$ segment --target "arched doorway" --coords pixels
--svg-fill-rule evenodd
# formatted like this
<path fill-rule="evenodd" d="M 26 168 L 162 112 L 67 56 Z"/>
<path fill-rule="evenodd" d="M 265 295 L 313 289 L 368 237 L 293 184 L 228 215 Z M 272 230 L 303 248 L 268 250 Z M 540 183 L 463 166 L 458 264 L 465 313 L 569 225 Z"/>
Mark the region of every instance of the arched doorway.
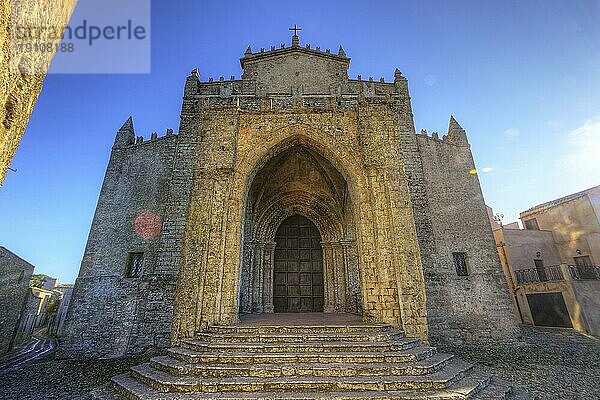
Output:
<path fill-rule="evenodd" d="M 324 303 L 323 256 L 321 245 L 321 236 L 316 226 L 306 217 L 296 214 L 284 220 L 277 230 L 275 237 L 275 243 L 273 285 L 273 300 L 274 312 L 322 312 Z"/>
<path fill-rule="evenodd" d="M 250 185 L 245 202 L 243 245 L 238 296 L 238 312 L 242 314 L 284 312 L 335 312 L 362 313 L 362 304 L 354 219 L 354 204 L 344 177 L 328 160 L 312 149 L 302 145 L 296 145 L 272 157 L 255 175 Z"/>

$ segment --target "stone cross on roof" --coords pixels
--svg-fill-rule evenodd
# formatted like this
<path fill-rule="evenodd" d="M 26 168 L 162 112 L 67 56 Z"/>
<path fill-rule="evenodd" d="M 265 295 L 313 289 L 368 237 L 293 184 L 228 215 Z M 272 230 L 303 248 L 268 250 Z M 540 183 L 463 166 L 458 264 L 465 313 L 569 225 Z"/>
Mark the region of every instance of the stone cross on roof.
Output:
<path fill-rule="evenodd" d="M 298 25 L 296 24 L 295 23 L 294 27 L 288 29 L 291 31 L 294 31 L 294 36 L 297 36 L 297 31 L 301 31 L 303 29 L 296 26 Z"/>
<path fill-rule="evenodd" d="M 294 34 L 292 38 L 292 46 L 299 46 L 299 38 L 297 35 L 297 31 L 299 31 L 303 29 L 298 27 L 297 28 L 297 24 L 294 24 L 294 27 L 288 29 L 291 31 L 294 31 Z"/>

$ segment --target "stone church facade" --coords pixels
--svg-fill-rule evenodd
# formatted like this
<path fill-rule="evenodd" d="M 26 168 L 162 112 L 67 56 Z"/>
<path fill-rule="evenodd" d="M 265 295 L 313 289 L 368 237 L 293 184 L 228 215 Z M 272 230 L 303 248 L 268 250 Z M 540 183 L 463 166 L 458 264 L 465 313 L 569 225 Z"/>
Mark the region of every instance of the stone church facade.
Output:
<path fill-rule="evenodd" d="M 302 45 L 295 34 L 290 45 L 253 52 L 250 47 L 241 59 L 242 79 L 200 81 L 197 69 L 186 79 L 179 131 L 145 141 L 136 136 L 131 118 L 117 132 L 68 315 L 60 349 L 71 356 L 114 356 L 173 345 L 215 324 L 236 324 L 240 315 L 248 313 L 311 312 L 360 314 L 366 322 L 387 323 L 425 341 L 462 340 L 512 340 L 518 334 L 466 133 L 453 117 L 443 138 L 415 132 L 407 79 L 396 69 L 393 82 L 348 78 L 350 60 L 340 46 L 338 53 Z"/>

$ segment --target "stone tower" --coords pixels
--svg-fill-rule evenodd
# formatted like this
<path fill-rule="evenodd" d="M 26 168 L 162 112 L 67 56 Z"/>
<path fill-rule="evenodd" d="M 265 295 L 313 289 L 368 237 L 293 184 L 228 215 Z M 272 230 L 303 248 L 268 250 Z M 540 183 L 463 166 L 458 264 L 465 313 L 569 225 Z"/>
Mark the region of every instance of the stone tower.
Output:
<path fill-rule="evenodd" d="M 118 355 L 176 343 L 215 324 L 236 324 L 241 313 L 299 312 L 352 313 L 361 315 L 366 322 L 386 322 L 421 340 L 468 339 L 510 339 L 516 335 L 516 324 L 494 244 L 466 133 L 452 116 L 445 136 L 415 132 L 407 79 L 396 69 L 393 82 L 353 79 L 348 76 L 350 61 L 341 45 L 337 53 L 301 45 L 295 34 L 291 43 L 254 52 L 249 46 L 240 62 L 244 73 L 241 78 L 200 81 L 197 69 L 186 78 L 179 131 L 145 141 L 135 135 L 131 118 L 117 132 L 69 312 L 62 349 L 79 356 Z"/>

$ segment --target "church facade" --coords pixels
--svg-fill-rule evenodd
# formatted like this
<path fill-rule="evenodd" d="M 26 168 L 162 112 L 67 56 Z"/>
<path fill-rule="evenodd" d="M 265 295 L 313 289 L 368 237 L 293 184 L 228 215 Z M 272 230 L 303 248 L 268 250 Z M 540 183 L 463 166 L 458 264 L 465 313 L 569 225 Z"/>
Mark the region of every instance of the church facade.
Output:
<path fill-rule="evenodd" d="M 443 138 L 415 132 L 407 79 L 396 69 L 393 82 L 353 79 L 348 76 L 350 61 L 341 46 L 336 53 L 302 45 L 295 34 L 291 44 L 253 52 L 249 46 L 241 60 L 242 78 L 200 81 L 197 69 L 185 81 L 179 132 L 136 138 L 131 118 L 119 130 L 115 139 L 61 341 L 61 351 L 72 356 L 114 356 L 173 345 L 215 324 L 234 325 L 242 314 L 314 312 L 359 314 L 365 322 L 387 323 L 425 341 L 462 340 L 512 340 L 518 334 L 466 133 L 453 117 Z"/>

